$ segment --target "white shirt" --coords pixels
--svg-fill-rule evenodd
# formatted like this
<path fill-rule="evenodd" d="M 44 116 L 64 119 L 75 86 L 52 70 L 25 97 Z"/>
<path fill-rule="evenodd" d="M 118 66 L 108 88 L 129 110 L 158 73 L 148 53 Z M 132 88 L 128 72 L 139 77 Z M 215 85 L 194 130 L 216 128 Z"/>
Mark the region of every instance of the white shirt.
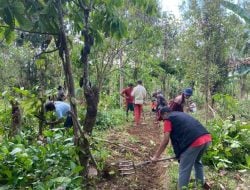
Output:
<path fill-rule="evenodd" d="M 137 104 L 143 104 L 144 102 L 145 97 L 146 99 L 146 90 L 143 86 L 138 84 L 136 87 L 134 87 L 131 93 L 131 96 L 135 97 L 134 98 L 134 103 Z"/>

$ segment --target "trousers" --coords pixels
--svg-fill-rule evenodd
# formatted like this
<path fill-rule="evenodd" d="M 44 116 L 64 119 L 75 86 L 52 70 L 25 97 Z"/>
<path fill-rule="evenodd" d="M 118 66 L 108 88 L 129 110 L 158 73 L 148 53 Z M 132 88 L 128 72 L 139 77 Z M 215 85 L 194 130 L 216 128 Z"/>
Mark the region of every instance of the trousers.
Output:
<path fill-rule="evenodd" d="M 196 184 L 198 184 L 203 185 L 205 182 L 204 176 L 203 165 L 201 159 L 203 154 L 210 144 L 212 142 L 208 142 L 198 147 L 190 147 L 185 151 L 182 153 L 180 157 L 179 172 L 178 186 L 180 190 L 187 189 L 188 189 L 188 186 L 192 169 L 193 167 L 195 172 L 195 176 Z"/>

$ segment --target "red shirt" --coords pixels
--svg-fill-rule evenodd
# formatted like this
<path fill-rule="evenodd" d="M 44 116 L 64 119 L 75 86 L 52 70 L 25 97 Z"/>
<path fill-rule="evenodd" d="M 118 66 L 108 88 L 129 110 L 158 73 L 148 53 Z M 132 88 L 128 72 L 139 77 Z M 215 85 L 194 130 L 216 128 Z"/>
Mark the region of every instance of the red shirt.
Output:
<path fill-rule="evenodd" d="M 206 143 L 211 141 L 212 139 L 210 134 L 206 134 L 204 135 L 203 135 L 199 137 L 194 141 L 193 142 L 190 146 L 191 147 L 195 147 L 200 146 Z M 166 132 L 171 133 L 172 129 L 172 125 L 170 121 L 168 120 L 164 120 L 164 133 Z"/>
<path fill-rule="evenodd" d="M 133 103 L 134 102 L 134 98 L 131 96 L 131 91 L 132 93 L 133 88 L 127 87 L 129 88 L 122 89 L 124 90 L 120 93 L 124 95 L 125 95 L 126 101 L 126 103 Z"/>

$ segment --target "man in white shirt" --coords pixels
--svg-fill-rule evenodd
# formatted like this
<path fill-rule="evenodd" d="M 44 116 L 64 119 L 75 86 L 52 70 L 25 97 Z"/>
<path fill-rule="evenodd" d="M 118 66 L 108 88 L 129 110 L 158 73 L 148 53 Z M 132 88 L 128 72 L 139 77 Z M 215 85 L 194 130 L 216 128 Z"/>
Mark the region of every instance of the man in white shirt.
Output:
<path fill-rule="evenodd" d="M 144 100 L 145 102 L 146 94 L 146 90 L 142 85 L 142 81 L 140 80 L 137 81 L 137 86 L 133 88 L 133 92 L 132 90 L 131 95 L 132 96 L 134 97 L 134 112 L 135 126 L 139 126 L 140 124 L 141 117 L 143 106 Z"/>

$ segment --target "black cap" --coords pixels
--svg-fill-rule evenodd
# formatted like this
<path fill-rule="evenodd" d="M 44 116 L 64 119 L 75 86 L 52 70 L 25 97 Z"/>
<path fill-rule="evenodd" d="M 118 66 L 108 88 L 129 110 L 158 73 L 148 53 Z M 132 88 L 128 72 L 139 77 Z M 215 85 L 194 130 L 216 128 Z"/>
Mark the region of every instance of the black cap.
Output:
<path fill-rule="evenodd" d="M 137 82 L 138 84 L 142 84 L 142 80 L 138 80 Z"/>

